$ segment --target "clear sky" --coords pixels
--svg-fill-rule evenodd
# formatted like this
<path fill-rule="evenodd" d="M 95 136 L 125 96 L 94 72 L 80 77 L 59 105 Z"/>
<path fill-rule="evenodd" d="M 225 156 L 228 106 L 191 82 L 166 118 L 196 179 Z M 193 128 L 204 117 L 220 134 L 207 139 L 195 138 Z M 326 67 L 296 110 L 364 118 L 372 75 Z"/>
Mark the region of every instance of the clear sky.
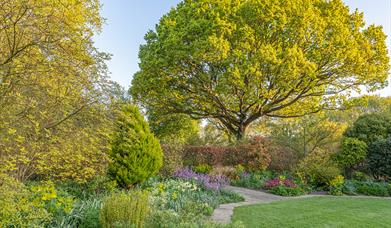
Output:
<path fill-rule="evenodd" d="M 116 81 L 128 89 L 133 75 L 138 69 L 138 53 L 139 47 L 144 41 L 144 36 L 148 30 L 153 29 L 158 22 L 161 16 L 168 12 L 172 8 L 181 0 L 100 0 L 103 5 L 102 11 L 102 15 L 106 20 L 102 33 L 95 37 L 95 45 L 102 51 L 113 54 L 112 59 L 108 64 L 112 79 Z M 388 35 L 387 42 L 388 47 L 391 54 L 391 0 L 343 0 L 352 10 L 357 8 L 364 13 L 367 24 L 371 24 L 382 25 L 386 34 Z M 389 77 L 390 86 L 377 93 L 386 96 L 391 96 L 391 77 Z"/>

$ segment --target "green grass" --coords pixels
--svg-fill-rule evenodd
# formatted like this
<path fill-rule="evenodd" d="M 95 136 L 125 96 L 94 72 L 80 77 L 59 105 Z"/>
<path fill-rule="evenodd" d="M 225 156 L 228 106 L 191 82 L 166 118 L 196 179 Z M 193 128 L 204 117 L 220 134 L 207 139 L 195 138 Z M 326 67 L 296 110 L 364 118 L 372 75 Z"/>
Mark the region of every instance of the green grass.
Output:
<path fill-rule="evenodd" d="M 233 221 L 242 221 L 246 228 L 259 227 L 341 227 L 391 227 L 391 200 L 385 199 L 377 199 L 345 197 L 313 197 L 315 198 L 297 199 L 276 202 L 268 204 L 260 204 L 235 208 L 233 217 Z"/>

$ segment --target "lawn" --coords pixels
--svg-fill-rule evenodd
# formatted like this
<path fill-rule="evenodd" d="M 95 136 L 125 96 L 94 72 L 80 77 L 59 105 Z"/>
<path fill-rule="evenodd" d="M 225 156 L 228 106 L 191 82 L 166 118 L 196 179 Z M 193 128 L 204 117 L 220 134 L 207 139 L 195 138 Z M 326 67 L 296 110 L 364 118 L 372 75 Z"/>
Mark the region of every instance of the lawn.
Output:
<path fill-rule="evenodd" d="M 240 207 L 234 209 L 233 221 L 242 221 L 246 227 L 337 227 L 391 227 L 391 200 L 383 199 L 373 199 L 338 197 L 317 197 L 313 198 L 298 199 L 282 201 L 266 204 L 262 204 Z"/>

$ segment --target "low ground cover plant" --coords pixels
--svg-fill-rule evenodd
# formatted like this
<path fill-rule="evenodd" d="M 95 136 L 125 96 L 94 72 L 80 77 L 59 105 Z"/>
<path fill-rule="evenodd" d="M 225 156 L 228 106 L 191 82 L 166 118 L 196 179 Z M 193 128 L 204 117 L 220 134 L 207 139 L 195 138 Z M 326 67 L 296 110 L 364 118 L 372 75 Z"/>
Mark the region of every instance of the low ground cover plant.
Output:
<path fill-rule="evenodd" d="M 369 180 L 366 181 L 348 180 L 343 184 L 342 191 L 343 193 L 349 195 L 360 195 L 377 196 L 386 197 L 391 196 L 391 183 L 383 182 L 377 182 Z"/>
<path fill-rule="evenodd" d="M 279 177 L 272 179 L 269 180 L 265 182 L 264 189 L 268 190 L 268 192 L 278 195 L 285 196 L 295 196 L 302 195 L 306 193 L 304 188 L 298 184 L 292 179 L 287 178 L 284 176 L 279 176 Z"/>

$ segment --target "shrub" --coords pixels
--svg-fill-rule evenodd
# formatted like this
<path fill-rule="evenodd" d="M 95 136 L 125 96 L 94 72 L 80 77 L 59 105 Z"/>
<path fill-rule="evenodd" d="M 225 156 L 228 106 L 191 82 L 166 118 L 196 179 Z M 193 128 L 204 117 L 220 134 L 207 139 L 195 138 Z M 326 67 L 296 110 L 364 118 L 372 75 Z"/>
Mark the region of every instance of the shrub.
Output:
<path fill-rule="evenodd" d="M 149 200 L 149 196 L 147 192 L 141 191 L 133 191 L 125 193 L 126 192 L 111 194 L 113 195 L 109 196 L 104 200 L 102 208 L 100 212 L 100 222 L 104 228 L 119 227 L 144 227 L 145 222 L 150 212 Z"/>
<path fill-rule="evenodd" d="M 314 186 L 319 187 L 323 187 L 327 186 L 330 181 L 340 174 L 340 171 L 338 167 L 331 159 L 331 154 L 323 150 L 317 149 L 311 153 L 300 162 L 296 169 L 297 175 L 305 182 Z"/>
<path fill-rule="evenodd" d="M 229 162 L 232 165 L 236 165 L 240 164 L 244 166 L 248 171 L 264 171 L 269 165 L 271 161 L 270 155 L 268 151 L 268 147 L 272 146 L 271 141 L 263 137 L 254 137 L 247 142 L 243 142 L 239 144 L 235 147 L 233 156 L 233 160 Z"/>
<path fill-rule="evenodd" d="M 345 136 L 349 137 L 356 138 L 366 143 L 368 146 L 378 140 L 387 138 L 387 137 L 391 136 L 391 117 L 384 114 L 367 114 L 359 117 L 353 125 L 345 132 Z"/>
<path fill-rule="evenodd" d="M 183 160 L 182 162 L 183 156 L 183 151 L 184 149 L 182 144 L 173 142 L 174 143 L 162 145 L 163 154 L 164 158 L 163 161 L 163 165 L 159 173 L 164 177 L 169 177 L 177 170 L 183 167 Z"/>
<path fill-rule="evenodd" d="M 116 131 L 113 136 L 111 146 L 111 151 L 110 155 L 113 161 L 109 166 L 108 173 L 121 187 L 128 187 L 134 184 L 140 183 L 144 181 L 148 178 L 156 174 L 162 165 L 163 154 L 159 142 L 150 131 L 147 123 L 141 115 L 137 107 L 130 105 L 124 105 L 122 109 L 118 114 L 116 124 Z"/>
<path fill-rule="evenodd" d="M 263 137 L 256 137 L 254 138 L 240 143 L 234 146 L 229 146 L 225 147 L 221 146 L 189 146 L 185 147 L 184 152 L 184 165 L 189 166 L 196 166 L 202 164 L 207 164 L 211 166 L 234 166 L 239 164 L 243 165 L 246 169 L 250 171 L 254 171 L 265 170 L 269 166 L 271 159 L 268 153 L 268 148 L 271 144 L 271 141 Z"/>
<path fill-rule="evenodd" d="M 271 156 L 271 161 L 269 166 L 268 169 L 277 172 L 290 171 L 296 166 L 299 161 L 299 154 L 295 151 L 291 149 L 277 145 L 273 144 L 268 148 L 270 156 Z"/>
<path fill-rule="evenodd" d="M 378 179 L 383 177 L 384 178 L 390 180 L 391 178 L 391 138 L 387 138 L 389 139 L 380 140 L 370 145 L 368 149 L 368 165 L 371 172 L 374 176 L 374 177 Z"/>
<path fill-rule="evenodd" d="M 212 167 L 210 165 L 206 164 L 201 164 L 194 167 L 195 172 L 203 174 L 208 174 L 212 171 Z"/>
<path fill-rule="evenodd" d="M 207 164 L 211 166 L 220 166 L 226 164 L 225 159 L 226 161 L 226 156 L 228 156 L 231 151 L 229 147 L 217 146 L 187 146 L 184 148 L 183 161 L 184 165 L 187 166 L 196 166 L 202 164 Z"/>
<path fill-rule="evenodd" d="M 356 138 L 351 138 L 347 137 L 343 139 L 343 140 L 340 151 L 333 156 L 334 160 L 336 160 L 345 170 L 346 174 L 350 177 L 352 172 L 352 168 L 364 160 L 366 156 L 367 152 L 367 147 L 366 143 Z"/>
<path fill-rule="evenodd" d="M 50 222 L 51 218 L 50 214 L 46 210 L 44 206 L 39 202 L 33 202 L 32 196 L 30 191 L 21 183 L 15 179 L 8 176 L 8 175 L 0 173 L 0 227 L 41 227 Z"/>
<path fill-rule="evenodd" d="M 334 179 L 330 181 L 329 185 L 330 189 L 330 191 L 329 191 L 331 195 L 342 195 L 342 190 L 344 182 L 344 177 L 341 175 L 339 175 L 334 178 Z"/>

